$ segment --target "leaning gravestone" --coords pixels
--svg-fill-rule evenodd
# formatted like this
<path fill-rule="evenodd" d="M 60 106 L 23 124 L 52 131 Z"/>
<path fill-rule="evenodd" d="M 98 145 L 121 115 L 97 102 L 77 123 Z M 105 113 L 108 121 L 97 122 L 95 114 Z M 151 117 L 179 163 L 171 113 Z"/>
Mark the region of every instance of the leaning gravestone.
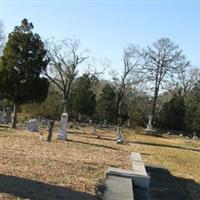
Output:
<path fill-rule="evenodd" d="M 67 129 L 66 131 L 68 119 L 68 114 L 66 113 L 62 113 L 61 118 L 61 126 L 60 131 L 57 137 L 57 139 L 62 140 L 66 140 L 67 138 Z"/>
<path fill-rule="evenodd" d="M 37 132 L 38 130 L 38 123 L 36 119 L 30 119 L 27 125 L 27 129 L 32 132 Z"/>

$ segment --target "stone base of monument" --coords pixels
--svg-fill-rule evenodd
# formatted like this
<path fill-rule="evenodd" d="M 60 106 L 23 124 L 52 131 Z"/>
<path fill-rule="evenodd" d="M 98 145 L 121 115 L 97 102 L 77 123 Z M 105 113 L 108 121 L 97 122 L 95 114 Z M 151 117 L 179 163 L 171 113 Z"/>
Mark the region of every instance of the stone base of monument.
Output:
<path fill-rule="evenodd" d="M 157 133 L 157 130 L 153 129 L 151 129 L 145 128 L 147 129 L 143 129 L 142 132 L 142 133 L 147 134 L 151 134 L 152 135 Z"/>

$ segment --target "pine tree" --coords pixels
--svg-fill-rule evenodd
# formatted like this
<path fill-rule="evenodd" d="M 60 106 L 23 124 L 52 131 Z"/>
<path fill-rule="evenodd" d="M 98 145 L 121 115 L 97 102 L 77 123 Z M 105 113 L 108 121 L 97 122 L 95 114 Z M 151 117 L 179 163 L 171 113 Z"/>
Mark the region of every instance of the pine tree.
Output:
<path fill-rule="evenodd" d="M 81 77 L 80 77 L 75 86 L 75 88 L 72 95 L 72 101 L 71 99 L 72 104 L 72 108 L 76 113 L 77 114 L 81 114 L 87 116 L 91 116 L 94 114 L 95 110 L 96 103 L 95 99 L 95 95 L 92 89 L 92 84 L 90 79 L 88 75 L 86 74 L 85 74 Z"/>
<path fill-rule="evenodd" d="M 10 99 L 14 105 L 14 113 L 11 127 L 16 128 L 17 111 L 17 107 L 23 103 L 30 101 L 33 102 L 40 102 L 44 100 L 47 94 L 48 88 L 48 83 L 47 79 L 41 76 L 41 72 L 47 67 L 48 61 L 45 57 L 46 55 L 46 51 L 43 43 L 39 35 L 32 32 L 33 27 L 33 23 L 28 23 L 28 19 L 23 19 L 20 26 L 15 26 L 14 31 L 9 34 L 7 43 L 6 43 L 1 60 L 0 67 L 0 92 L 4 98 Z"/>
<path fill-rule="evenodd" d="M 116 95 L 112 87 L 108 84 L 106 84 L 102 91 L 102 92 L 98 101 L 97 102 L 97 111 L 98 115 L 101 120 L 106 119 L 108 120 L 108 122 L 112 123 L 114 122 L 116 106 Z"/>
<path fill-rule="evenodd" d="M 186 128 L 188 131 L 195 132 L 199 132 L 200 134 L 200 82 L 198 82 L 194 88 L 191 91 L 188 95 L 186 99 L 186 115 L 185 120 Z"/>
<path fill-rule="evenodd" d="M 183 130 L 184 128 L 185 107 L 185 105 L 184 98 L 179 94 L 175 94 L 171 100 L 163 105 L 163 106 L 160 117 L 161 117 L 162 125 L 164 128 L 176 130 Z"/>

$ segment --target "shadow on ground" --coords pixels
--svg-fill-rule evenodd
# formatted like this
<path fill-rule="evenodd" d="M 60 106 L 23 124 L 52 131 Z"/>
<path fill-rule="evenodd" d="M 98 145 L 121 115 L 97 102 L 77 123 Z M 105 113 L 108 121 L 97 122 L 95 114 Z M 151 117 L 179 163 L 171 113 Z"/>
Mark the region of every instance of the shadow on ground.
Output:
<path fill-rule="evenodd" d="M 198 152 L 200 152 L 200 149 L 190 148 L 180 146 L 172 145 L 164 144 L 160 144 L 149 142 L 134 141 L 126 140 L 126 142 L 136 144 L 146 145 L 153 146 L 162 147 L 169 148 L 180 149 L 193 151 Z M 200 200 L 200 198 L 198 199 Z"/>
<path fill-rule="evenodd" d="M 83 141 L 73 140 L 69 140 L 71 139 L 67 140 L 71 142 L 78 143 L 88 145 L 102 148 L 107 148 L 113 150 L 120 150 L 117 148 L 113 147 L 99 144 L 89 143 Z"/>
<path fill-rule="evenodd" d="M 9 176 L 0 174 L 0 193 L 4 193 L 8 194 L 13 195 L 19 198 L 33 200 L 96 200 L 96 196 L 86 193 L 82 192 L 74 191 L 66 187 L 52 185 L 41 182 L 31 180 L 23 178 L 13 176 Z"/>
<path fill-rule="evenodd" d="M 150 189 L 150 195 L 152 200 L 200 200 L 200 185 L 193 180 L 176 177 L 171 174 L 169 170 L 156 166 L 146 166 L 146 169 L 151 178 Z"/>

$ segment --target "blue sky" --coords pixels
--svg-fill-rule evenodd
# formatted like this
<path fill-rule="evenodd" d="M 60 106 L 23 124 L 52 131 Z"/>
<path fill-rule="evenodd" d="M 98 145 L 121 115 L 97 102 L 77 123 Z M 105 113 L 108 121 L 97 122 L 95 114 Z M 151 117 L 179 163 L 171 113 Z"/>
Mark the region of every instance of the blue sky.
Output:
<path fill-rule="evenodd" d="M 123 49 L 130 43 L 136 44 L 142 47 L 151 44 L 156 40 L 162 37 L 168 37 L 179 45 L 186 55 L 189 60 L 196 66 L 200 66 L 200 1 L 178 1 L 174 2 L 170 1 L 107 1 L 74 1 L 57 0 L 41 1 L 36 0 L 26 1 L 1 0 L 1 14 L 4 24 L 6 33 L 11 32 L 15 25 L 19 25 L 22 19 L 26 18 L 34 24 L 35 30 L 44 39 L 52 37 L 59 39 L 74 36 L 79 39 L 84 47 L 90 50 L 90 55 L 99 58 L 109 58 L 112 62 L 112 68 L 119 69 L 122 64 L 121 60 Z"/>

